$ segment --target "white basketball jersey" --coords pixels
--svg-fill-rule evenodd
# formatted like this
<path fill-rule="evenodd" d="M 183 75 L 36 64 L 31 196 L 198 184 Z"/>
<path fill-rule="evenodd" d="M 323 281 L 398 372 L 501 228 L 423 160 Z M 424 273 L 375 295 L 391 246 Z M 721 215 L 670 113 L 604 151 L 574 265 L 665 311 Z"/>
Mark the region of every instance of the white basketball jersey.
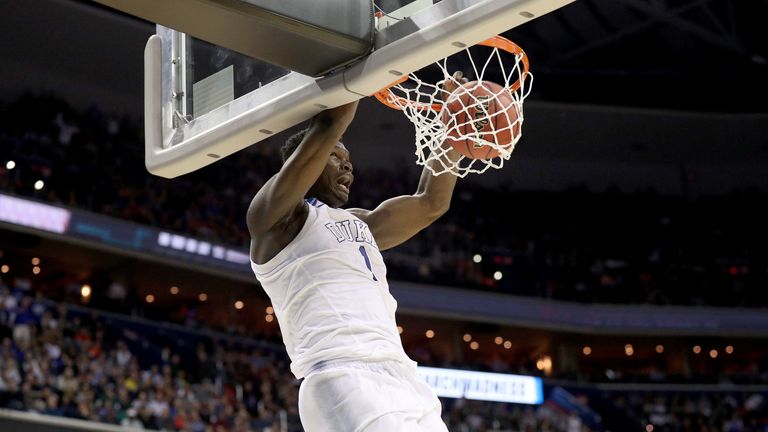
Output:
<path fill-rule="evenodd" d="M 281 329 L 282 335 L 291 362 L 291 370 L 297 378 L 302 378 L 319 362 L 336 360 L 365 361 L 399 360 L 415 365 L 404 352 L 395 321 L 396 301 L 390 294 L 386 278 L 386 268 L 381 255 L 366 223 L 345 210 L 332 208 L 315 199 L 310 199 L 307 219 L 297 236 L 273 258 L 263 265 L 251 264 L 257 278 L 270 298 Z"/>

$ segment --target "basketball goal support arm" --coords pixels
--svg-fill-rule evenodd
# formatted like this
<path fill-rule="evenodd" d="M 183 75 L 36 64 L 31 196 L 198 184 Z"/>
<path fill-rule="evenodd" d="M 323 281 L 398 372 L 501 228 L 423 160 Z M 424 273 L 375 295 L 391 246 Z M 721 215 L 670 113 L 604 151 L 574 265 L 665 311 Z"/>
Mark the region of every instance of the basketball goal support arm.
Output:
<path fill-rule="evenodd" d="M 363 57 L 372 50 L 374 35 L 374 9 L 372 0 L 326 0 L 322 2 L 309 0 L 94 0 L 99 3 L 164 26 L 169 27 L 206 41 L 241 53 L 306 75 L 319 77 Z"/>

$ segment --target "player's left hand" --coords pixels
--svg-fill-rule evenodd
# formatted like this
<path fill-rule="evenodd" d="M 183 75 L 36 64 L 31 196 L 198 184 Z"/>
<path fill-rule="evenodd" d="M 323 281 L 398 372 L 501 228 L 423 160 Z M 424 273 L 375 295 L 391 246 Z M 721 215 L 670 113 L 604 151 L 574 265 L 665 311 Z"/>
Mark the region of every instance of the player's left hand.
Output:
<path fill-rule="evenodd" d="M 464 75 L 462 71 L 457 71 L 452 74 L 452 76 L 447 78 L 439 85 L 440 91 L 440 99 L 444 102 L 448 101 L 451 95 L 460 87 L 469 82 L 469 81 Z M 461 155 L 457 152 L 449 145 L 443 142 L 441 147 L 445 150 L 439 158 L 445 158 L 447 164 L 452 165 L 461 158 Z"/>
<path fill-rule="evenodd" d="M 440 86 L 441 90 L 440 93 L 440 97 L 442 101 L 446 101 L 455 90 L 470 81 L 464 76 L 463 71 L 455 71 L 452 76 L 446 79 L 442 82 Z"/>

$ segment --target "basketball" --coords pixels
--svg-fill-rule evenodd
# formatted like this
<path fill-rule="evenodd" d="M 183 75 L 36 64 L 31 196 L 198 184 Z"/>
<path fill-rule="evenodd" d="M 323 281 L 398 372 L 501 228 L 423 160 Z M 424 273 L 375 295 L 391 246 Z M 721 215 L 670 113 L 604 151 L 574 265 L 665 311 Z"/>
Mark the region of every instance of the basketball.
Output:
<path fill-rule="evenodd" d="M 457 151 L 468 158 L 487 160 L 499 156 L 499 151 L 483 141 L 489 142 L 502 146 L 509 146 L 520 133 L 520 122 L 517 122 L 518 116 L 518 108 L 510 92 L 502 86 L 496 83 L 488 81 L 472 81 L 461 86 L 451 94 L 446 102 L 441 114 L 442 123 L 448 128 L 448 136 L 445 141 Z"/>

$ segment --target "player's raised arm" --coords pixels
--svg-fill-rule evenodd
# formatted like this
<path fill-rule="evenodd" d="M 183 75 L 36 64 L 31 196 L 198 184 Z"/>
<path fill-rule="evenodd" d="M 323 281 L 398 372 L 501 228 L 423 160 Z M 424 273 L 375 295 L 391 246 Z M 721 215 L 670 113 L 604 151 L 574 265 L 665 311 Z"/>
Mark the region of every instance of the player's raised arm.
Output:
<path fill-rule="evenodd" d="M 446 212 L 449 208 L 457 177 L 448 173 L 444 173 L 438 176 L 434 175 L 426 166 L 422 172 L 418 188 L 415 194 L 395 197 L 383 202 L 372 211 L 360 209 L 348 210 L 367 223 L 372 234 L 376 240 L 380 250 L 385 250 L 401 244 L 431 224 Z"/>
<path fill-rule="evenodd" d="M 380 249 L 385 250 L 401 244 L 431 224 L 445 213 L 449 208 L 457 177 L 447 172 L 436 176 L 430 166 L 440 162 L 436 159 L 428 162 L 422 171 L 418 187 L 415 194 L 395 197 L 385 201 L 371 211 L 359 209 L 349 209 L 352 213 L 366 222 Z M 445 95 L 452 93 L 462 83 L 467 82 L 460 71 L 444 83 Z M 448 149 L 445 157 L 455 161 L 461 156 L 452 149 Z"/>
<path fill-rule="evenodd" d="M 252 238 L 260 236 L 274 227 L 276 223 L 290 214 L 302 201 L 309 190 L 324 170 L 331 152 L 354 117 L 358 102 L 356 101 L 339 107 L 323 111 L 314 117 L 304 138 L 295 151 L 286 161 L 279 172 L 269 179 L 253 198 L 248 210 L 246 220 Z"/>

